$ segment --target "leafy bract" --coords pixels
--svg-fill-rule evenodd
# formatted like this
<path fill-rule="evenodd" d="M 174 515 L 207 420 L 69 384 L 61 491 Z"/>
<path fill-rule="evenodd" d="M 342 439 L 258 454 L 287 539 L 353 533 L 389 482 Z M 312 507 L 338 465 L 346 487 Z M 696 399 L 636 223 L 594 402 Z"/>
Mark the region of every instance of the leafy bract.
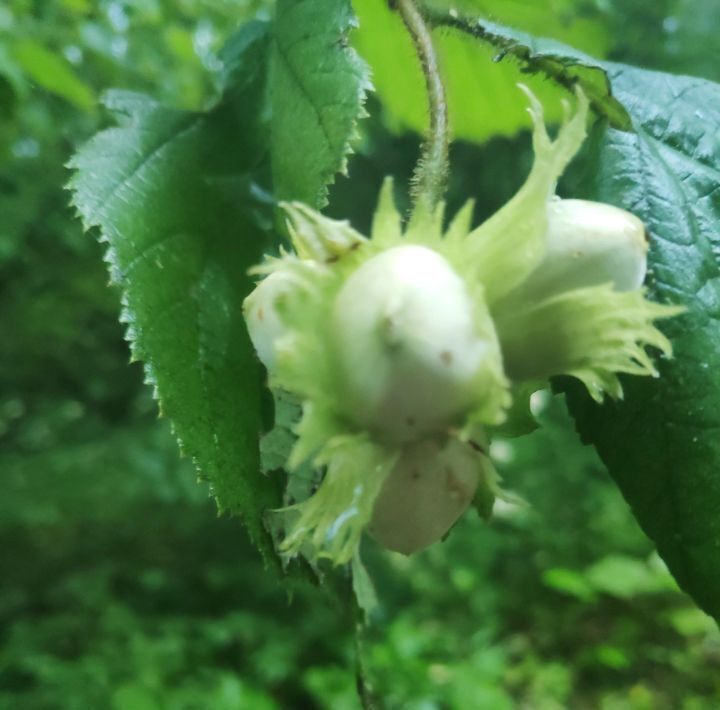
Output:
<path fill-rule="evenodd" d="M 276 196 L 280 199 L 295 199 L 320 208 L 326 203 L 327 184 L 331 182 L 337 172 L 344 172 L 351 141 L 355 136 L 357 119 L 362 115 L 365 92 L 369 88 L 368 69 L 364 62 L 348 44 L 348 36 L 355 23 L 350 0 L 280 0 L 277 4 L 269 87 L 272 110 L 272 163 Z"/>
<path fill-rule="evenodd" d="M 650 233 L 650 289 L 654 299 L 685 305 L 687 313 L 662 325 L 673 345 L 674 359 L 659 362 L 660 380 L 626 379 L 626 400 L 597 407 L 573 387 L 568 400 L 584 439 L 595 444 L 647 534 L 651 537 L 681 586 L 709 613 L 720 619 L 720 382 L 720 260 L 720 86 L 707 81 L 652 72 L 619 65 L 607 65 L 614 91 L 634 119 L 634 134 L 603 127 L 597 132 L 590 181 L 590 197 L 629 209 L 644 220 Z"/>
<path fill-rule="evenodd" d="M 270 479 L 259 472 L 259 450 L 261 378 L 241 314 L 242 300 L 252 286 L 246 269 L 258 259 L 266 242 L 256 220 L 255 181 L 263 164 L 265 129 L 263 122 L 264 63 L 269 44 L 266 26 L 256 22 L 242 29 L 227 48 L 226 94 L 216 107 L 205 113 L 173 111 L 139 95 L 122 92 L 110 93 L 105 102 L 121 124 L 97 135 L 73 158 L 72 198 L 87 228 L 98 227 L 105 243 L 112 281 L 122 287 L 123 315 L 134 358 L 144 361 L 148 382 L 154 386 L 162 413 L 170 418 L 183 450 L 194 460 L 201 476 L 209 481 L 220 508 L 242 516 L 255 543 L 270 557 L 272 544 L 262 522 L 262 511 L 279 504 L 280 496 Z"/>

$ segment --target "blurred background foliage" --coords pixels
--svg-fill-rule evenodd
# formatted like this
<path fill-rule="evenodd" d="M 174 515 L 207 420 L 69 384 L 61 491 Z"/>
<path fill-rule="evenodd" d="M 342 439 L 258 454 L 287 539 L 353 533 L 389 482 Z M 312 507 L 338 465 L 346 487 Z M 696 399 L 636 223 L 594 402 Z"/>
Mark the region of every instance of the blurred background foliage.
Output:
<path fill-rule="evenodd" d="M 199 108 L 213 101 L 221 44 L 240 22 L 272 12 L 265 0 L 5 0 L 0 9 L 0 421 L 0 708 L 154 710 L 158 708 L 356 708 L 353 625 L 341 605 L 318 589 L 297 590 L 292 602 L 249 545 L 239 521 L 219 518 L 188 462 L 179 459 L 168 425 L 160 419 L 123 340 L 117 294 L 108 288 L 101 247 L 82 231 L 67 204 L 65 163 L 75 147 L 104 123 L 96 98 L 108 86 L 145 91 L 176 106 Z M 534 402 L 545 427 L 520 441 L 496 441 L 492 447 L 507 486 L 528 500 L 528 506 L 500 505 L 490 526 L 468 514 L 446 542 L 410 559 L 382 552 L 369 540 L 363 551 L 381 602 L 361 641 L 366 672 L 377 695 L 391 708 L 496 708 L 711 709 L 720 706 L 720 636 L 712 623 L 679 592 L 593 453 L 578 443 L 561 400 L 546 393 Z M 713 0 L 514 0 L 464 0 L 463 7 L 620 61 L 720 80 L 720 5 Z M 529 165 L 528 136 L 504 129 L 523 113 L 520 96 L 490 101 L 499 83 L 482 62 L 483 51 L 461 47 L 444 58 L 474 123 L 461 136 L 488 142 L 454 144 L 451 207 L 474 195 L 479 217 L 494 210 L 517 188 Z M 417 153 L 418 138 L 402 129 L 423 120 L 422 103 L 409 82 L 404 107 L 372 99 L 348 178 L 339 178 L 331 193 L 331 211 L 365 227 L 383 175 L 409 176 Z M 368 31 L 369 20 L 355 39 L 373 64 L 382 100 L 393 77 L 382 35 Z M 359 15 L 384 11 L 379 0 L 358 0 Z M 496 124 L 484 126 L 489 105 Z"/>

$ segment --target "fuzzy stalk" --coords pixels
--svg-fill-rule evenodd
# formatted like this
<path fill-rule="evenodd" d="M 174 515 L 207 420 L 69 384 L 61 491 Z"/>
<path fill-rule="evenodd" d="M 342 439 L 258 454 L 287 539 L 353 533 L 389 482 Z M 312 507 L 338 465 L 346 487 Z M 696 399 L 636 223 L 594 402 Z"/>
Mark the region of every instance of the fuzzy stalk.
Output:
<path fill-rule="evenodd" d="M 430 29 L 415 0 L 391 0 L 391 5 L 400 15 L 411 38 L 422 67 L 427 90 L 429 111 L 429 128 L 413 177 L 412 197 L 415 204 L 425 201 L 425 207 L 432 211 L 443 198 L 447 185 L 449 166 L 448 158 L 450 138 L 450 130 L 446 94 L 439 68 L 437 56 L 432 40 Z"/>

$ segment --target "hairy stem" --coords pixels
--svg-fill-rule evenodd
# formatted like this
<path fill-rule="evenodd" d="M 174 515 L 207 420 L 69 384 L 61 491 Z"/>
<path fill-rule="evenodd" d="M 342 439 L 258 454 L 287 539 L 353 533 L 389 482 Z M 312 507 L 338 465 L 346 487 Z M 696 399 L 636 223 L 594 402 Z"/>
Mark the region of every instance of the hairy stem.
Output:
<path fill-rule="evenodd" d="M 448 172 L 449 126 L 447 101 L 429 28 L 415 0 L 392 0 L 391 5 L 400 15 L 411 37 L 417 54 L 421 62 L 427 89 L 430 118 L 430 126 L 413 178 L 413 199 L 416 204 L 424 199 L 431 211 L 443 197 L 446 187 Z"/>
<path fill-rule="evenodd" d="M 509 55 L 522 66 L 523 70 L 531 73 L 540 72 L 568 91 L 573 92 L 576 84 L 580 84 L 588 97 L 593 108 L 597 114 L 606 118 L 613 127 L 622 130 L 631 130 L 631 120 L 623 106 L 612 95 L 606 86 L 596 86 L 593 82 L 585 81 L 572 71 L 573 62 L 564 62 L 547 55 L 529 50 L 527 45 L 516 39 L 506 36 L 494 30 L 492 26 L 485 26 L 481 20 L 470 18 L 445 10 L 422 8 L 428 26 L 450 28 L 471 36 L 476 39 L 489 44 L 498 50 L 497 60 Z M 583 67 L 584 60 L 578 58 L 574 64 L 578 67 Z"/>

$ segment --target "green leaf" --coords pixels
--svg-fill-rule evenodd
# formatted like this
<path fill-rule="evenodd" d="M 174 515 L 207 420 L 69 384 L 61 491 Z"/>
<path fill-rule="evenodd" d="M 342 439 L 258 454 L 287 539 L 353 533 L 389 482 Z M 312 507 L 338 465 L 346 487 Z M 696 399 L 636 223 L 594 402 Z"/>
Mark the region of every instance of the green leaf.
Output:
<path fill-rule="evenodd" d="M 570 89 L 578 83 L 597 112 L 607 117 L 616 128 L 630 129 L 629 115 L 613 95 L 608 77 L 602 64 L 593 57 L 555 40 L 536 37 L 490 21 L 448 16 L 442 13 L 432 16 L 439 25 L 458 30 L 491 45 L 499 51 L 498 60 L 509 57 L 519 62 L 525 72 L 544 75 L 566 89 Z"/>
<path fill-rule="evenodd" d="M 672 579 L 664 567 L 652 566 L 650 562 L 627 556 L 617 555 L 610 555 L 601 559 L 584 572 L 586 580 L 596 592 L 603 593 L 623 599 L 632 599 L 639 596 L 657 594 L 672 591 L 676 588 Z"/>
<path fill-rule="evenodd" d="M 563 594 L 576 598 L 588 604 L 592 603 L 596 597 L 595 591 L 583 574 L 582 572 L 567 568 L 556 567 L 547 570 L 543 573 L 542 578 L 543 583 L 548 587 Z"/>
<path fill-rule="evenodd" d="M 273 394 L 274 402 L 274 426 L 260 440 L 261 470 L 268 475 L 276 474 L 285 469 L 293 447 L 297 440 L 296 429 L 302 414 L 302 407 L 298 400 L 283 390 L 274 390 Z M 284 504 L 289 505 L 307 500 L 312 494 L 319 483 L 319 473 L 309 460 L 287 475 Z"/>
<path fill-rule="evenodd" d="M 36 83 L 43 88 L 60 96 L 81 109 L 88 111 L 94 108 L 96 101 L 94 92 L 75 72 L 70 64 L 61 56 L 30 39 L 24 39 L 14 44 L 11 48 L 12 56 L 24 72 Z"/>
<path fill-rule="evenodd" d="M 595 138 L 588 196 L 629 209 L 644 220 L 650 233 L 650 293 L 654 299 L 686 306 L 687 314 L 661 324 L 674 347 L 674 360 L 659 362 L 660 379 L 625 378 L 625 400 L 597 407 L 577 387 L 570 387 L 569 404 L 583 438 L 595 445 L 640 522 L 683 589 L 708 613 L 720 619 L 720 392 L 720 260 L 720 85 L 697 79 L 673 76 L 619 65 L 607 65 L 615 94 L 633 116 L 635 134 L 602 127 Z"/>
<path fill-rule="evenodd" d="M 609 97 L 609 87 L 603 71 L 596 60 L 580 52 L 571 57 L 568 49 L 554 40 L 541 40 L 477 18 L 477 14 L 462 18 L 453 10 L 436 8 L 428 11 L 428 17 L 438 28 L 433 35 L 447 89 L 451 128 L 456 138 L 482 142 L 495 135 L 510 136 L 531 125 L 525 96 L 514 86 L 519 82 L 526 83 L 544 104 L 549 122 L 558 121 L 562 115 L 561 100 L 566 94 L 556 83 L 545 80 L 547 72 L 566 86 L 578 79 L 591 100 L 603 103 L 619 123 L 628 123 L 621 107 Z M 386 0 L 353 0 L 361 25 L 353 41 L 362 55 L 371 65 L 374 83 L 392 124 L 424 133 L 427 126 L 427 102 L 422 74 L 410 40 L 397 14 L 391 11 Z M 607 37 L 600 26 L 581 19 L 565 22 L 547 2 L 512 7 L 504 0 L 465 2 L 463 7 L 519 23 L 526 29 L 548 32 L 561 39 L 578 43 L 588 52 L 602 56 L 607 48 Z"/>
<path fill-rule="evenodd" d="M 366 619 L 372 616 L 374 612 L 378 609 L 379 604 L 376 590 L 371 577 L 361 560 L 359 552 L 357 552 L 351 562 L 352 589 L 359 609 L 364 613 Z"/>
<path fill-rule="evenodd" d="M 290 395 L 281 390 L 273 392 L 274 404 L 274 427 L 264 435 L 260 441 L 261 463 L 262 470 L 267 473 L 283 468 L 297 439 L 294 429 L 300 420 L 302 409 L 300 403 Z"/>
<path fill-rule="evenodd" d="M 336 173 L 346 171 L 346 158 L 356 134 L 356 122 L 364 113 L 363 105 L 366 92 L 370 87 L 367 66 L 348 44 L 348 36 L 355 23 L 349 0 L 279 0 L 277 5 L 269 87 L 272 110 L 272 162 L 275 190 L 278 199 L 299 200 L 316 207 L 324 206 L 327 201 L 327 185 L 332 182 Z"/>
<path fill-rule="evenodd" d="M 259 434 L 261 427 L 261 376 L 241 315 L 241 302 L 252 286 L 246 270 L 259 259 L 266 241 L 253 216 L 254 182 L 263 157 L 266 128 L 263 123 L 264 63 L 269 45 L 266 26 L 256 22 L 243 28 L 229 47 L 227 77 L 236 82 L 227 86 L 224 99 L 208 113 L 174 111 L 136 94 L 114 92 L 105 99 L 121 125 L 98 134 L 71 160 L 73 200 L 87 228 L 99 226 L 113 282 L 121 286 L 127 334 L 135 358 L 145 362 L 147 381 L 154 386 L 162 413 L 170 418 L 182 448 L 196 464 L 201 476 L 209 481 L 220 510 L 242 515 L 252 538 L 269 559 L 273 544 L 262 522 L 263 511 L 280 504 L 279 494 L 270 478 L 259 473 Z"/>

